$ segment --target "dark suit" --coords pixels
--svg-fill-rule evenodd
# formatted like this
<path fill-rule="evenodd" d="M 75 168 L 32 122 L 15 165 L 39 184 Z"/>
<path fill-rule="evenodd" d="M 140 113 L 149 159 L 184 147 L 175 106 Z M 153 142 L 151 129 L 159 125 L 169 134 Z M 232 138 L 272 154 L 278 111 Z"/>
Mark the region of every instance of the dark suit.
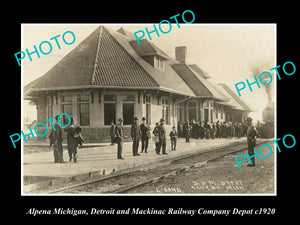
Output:
<path fill-rule="evenodd" d="M 216 132 L 216 137 L 219 138 L 221 137 L 221 130 L 220 125 L 217 121 L 216 127 L 217 131 Z"/>
<path fill-rule="evenodd" d="M 63 152 L 62 141 L 63 141 L 61 128 L 60 127 L 57 123 L 54 127 L 55 127 L 55 131 L 52 129 L 49 136 L 50 142 L 50 146 L 53 145 L 54 161 L 56 163 L 60 163 L 64 161 L 63 158 Z"/>
<path fill-rule="evenodd" d="M 67 133 L 67 143 L 68 153 L 71 161 L 73 154 L 74 156 L 74 161 L 76 161 L 75 157 L 77 153 L 77 149 L 78 143 L 77 139 L 75 138 L 75 134 L 77 134 L 76 129 L 74 127 L 71 126 L 64 128 L 64 132 L 65 130 Z"/>
<path fill-rule="evenodd" d="M 187 124 L 186 122 L 184 126 L 185 136 L 186 142 L 189 142 L 190 137 L 191 127 L 188 121 Z"/>
<path fill-rule="evenodd" d="M 133 152 L 133 156 L 134 156 L 138 155 L 139 141 L 140 137 L 141 137 L 141 133 L 140 126 L 137 124 L 132 124 L 131 129 L 131 135 L 133 142 L 133 146 L 132 150 Z"/>
<path fill-rule="evenodd" d="M 148 134 L 147 136 L 148 129 L 147 125 L 146 125 L 142 123 L 140 126 L 141 134 L 142 149 L 141 151 L 142 153 L 145 149 L 146 154 L 147 152 L 149 141 Z"/>
<path fill-rule="evenodd" d="M 171 143 L 171 150 L 176 150 L 177 138 L 178 136 L 176 131 L 171 131 L 169 137 L 170 135 Z"/>
<path fill-rule="evenodd" d="M 158 131 L 159 137 L 159 147 L 158 152 L 159 154 L 161 147 L 162 149 L 162 153 L 165 154 L 166 152 L 166 131 L 164 126 L 163 125 L 159 125 Z"/>
<path fill-rule="evenodd" d="M 257 132 L 255 128 L 253 127 L 255 126 L 250 125 L 247 130 L 247 136 L 248 148 L 248 152 L 249 156 L 255 155 L 254 154 L 254 149 L 256 145 L 256 140 Z M 252 164 L 255 165 L 255 157 L 253 157 L 252 159 L 251 157 Z"/>
<path fill-rule="evenodd" d="M 122 158 L 122 151 L 124 138 L 123 127 L 121 125 L 117 125 L 115 128 L 115 134 L 117 138 L 118 136 L 118 143 L 117 141 L 118 146 L 117 151 L 117 158 L 120 159 Z"/>
<path fill-rule="evenodd" d="M 156 154 L 158 154 L 160 149 L 159 148 L 159 132 L 158 134 L 159 130 L 159 126 L 156 126 L 153 131 L 153 135 L 154 135 L 153 139 L 155 143 L 155 150 Z"/>

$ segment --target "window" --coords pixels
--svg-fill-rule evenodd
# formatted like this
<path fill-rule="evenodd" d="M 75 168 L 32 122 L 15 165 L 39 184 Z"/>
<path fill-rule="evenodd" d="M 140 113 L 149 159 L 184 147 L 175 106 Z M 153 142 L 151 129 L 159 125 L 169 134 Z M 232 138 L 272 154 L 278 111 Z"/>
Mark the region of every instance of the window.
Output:
<path fill-rule="evenodd" d="M 196 102 L 189 102 L 188 107 L 189 105 L 189 120 L 194 120 L 198 119 L 196 117 L 196 110 L 197 112 L 196 107 Z"/>
<path fill-rule="evenodd" d="M 214 103 L 212 101 L 206 100 L 208 101 L 205 101 L 203 105 L 204 107 L 204 120 L 210 123 L 211 121 L 212 123 L 214 119 L 213 116 L 214 113 L 213 108 Z M 216 120 L 218 117 L 218 111 L 216 111 Z"/>
<path fill-rule="evenodd" d="M 114 103 L 104 103 L 104 125 L 110 125 L 112 121 L 115 123 L 116 123 L 116 104 Z"/>
<path fill-rule="evenodd" d="M 165 119 L 166 123 L 166 124 L 170 124 L 170 100 L 167 98 L 162 98 L 162 118 Z"/>
<path fill-rule="evenodd" d="M 61 102 L 72 102 L 72 96 L 70 95 L 66 95 L 68 96 L 61 96 Z"/>
<path fill-rule="evenodd" d="M 133 123 L 134 115 L 134 103 L 123 103 L 123 124 L 125 125 L 129 125 Z"/>
<path fill-rule="evenodd" d="M 62 107 L 62 112 L 65 113 L 67 113 L 72 119 L 72 104 L 63 104 Z M 64 124 L 68 124 L 69 120 L 67 116 L 66 117 L 64 114 L 62 123 Z"/>
<path fill-rule="evenodd" d="M 89 100 L 89 95 L 78 95 L 78 102 L 88 102 Z"/>
<path fill-rule="evenodd" d="M 196 102 L 190 102 L 189 104 L 189 108 L 196 108 Z"/>
<path fill-rule="evenodd" d="M 64 95 L 60 97 L 61 101 L 61 105 L 60 110 L 61 108 L 62 113 L 67 113 L 70 117 L 71 118 L 73 117 L 72 104 L 72 95 Z M 68 124 L 69 122 L 69 121 L 68 117 L 64 115 L 62 118 L 62 124 Z"/>
<path fill-rule="evenodd" d="M 219 110 L 220 112 L 219 106 L 215 106 L 214 113 L 215 111 L 215 118 L 218 119 L 219 117 Z"/>
<path fill-rule="evenodd" d="M 134 100 L 134 95 L 123 95 L 123 101 L 134 101 L 135 99 Z"/>
<path fill-rule="evenodd" d="M 161 59 L 159 59 L 159 68 L 162 70 L 164 70 L 164 61 Z"/>
<path fill-rule="evenodd" d="M 79 106 L 79 111 L 80 121 L 80 125 L 85 126 L 86 126 L 90 125 L 89 114 L 89 104 L 87 103 L 80 103 Z"/>
<path fill-rule="evenodd" d="M 183 111 L 184 108 L 182 103 L 178 104 L 177 105 L 177 120 L 179 121 L 183 121 L 184 119 L 183 114 L 184 116 Z"/>
<path fill-rule="evenodd" d="M 116 101 L 116 96 L 114 95 L 104 95 L 104 101 Z"/>
<path fill-rule="evenodd" d="M 89 101 L 89 95 L 78 95 L 78 103 L 79 115 L 79 119 L 80 125 L 85 126 L 89 126 L 90 124 Z"/>
<path fill-rule="evenodd" d="M 204 111 L 204 121 L 210 122 L 208 121 L 209 119 L 209 109 L 205 108 Z"/>
<path fill-rule="evenodd" d="M 49 119 L 53 117 L 53 95 L 49 96 L 47 98 L 47 118 Z M 49 127 L 51 126 L 50 121 L 48 121 L 47 124 L 48 128 Z"/>
<path fill-rule="evenodd" d="M 148 94 L 145 98 L 145 102 L 147 103 L 151 103 L 151 96 L 149 95 Z"/>
<path fill-rule="evenodd" d="M 148 95 L 145 97 L 146 107 L 146 122 L 147 124 L 151 124 L 151 97 L 152 96 Z"/>
<path fill-rule="evenodd" d="M 104 125 L 110 125 L 112 121 L 115 123 L 116 123 L 116 95 L 104 95 Z"/>
<path fill-rule="evenodd" d="M 158 57 L 154 57 L 154 67 L 161 70 L 164 70 L 164 63 L 163 59 L 162 59 Z"/>
<path fill-rule="evenodd" d="M 124 125 L 128 125 L 133 123 L 134 113 L 134 104 L 135 96 L 133 95 L 123 95 L 123 123 Z"/>
<path fill-rule="evenodd" d="M 154 57 L 154 66 L 155 68 L 159 68 L 159 61 L 157 57 Z"/>
<path fill-rule="evenodd" d="M 166 98 L 162 98 L 162 105 L 170 105 L 170 100 Z"/>

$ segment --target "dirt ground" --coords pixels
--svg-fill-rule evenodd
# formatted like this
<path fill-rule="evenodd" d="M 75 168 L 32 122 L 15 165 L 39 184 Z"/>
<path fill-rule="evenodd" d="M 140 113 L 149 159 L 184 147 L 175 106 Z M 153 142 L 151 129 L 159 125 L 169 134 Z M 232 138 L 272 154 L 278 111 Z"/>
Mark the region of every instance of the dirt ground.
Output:
<path fill-rule="evenodd" d="M 248 162 L 241 163 L 241 167 L 240 171 L 233 157 L 242 153 L 241 152 L 234 155 L 230 155 L 209 163 L 205 166 L 194 168 L 176 175 L 177 176 L 172 176 L 158 182 L 136 190 L 135 193 L 169 194 L 249 194 L 274 194 L 274 154 L 269 158 L 261 158 L 260 162 L 256 161 L 256 167 L 247 167 Z"/>

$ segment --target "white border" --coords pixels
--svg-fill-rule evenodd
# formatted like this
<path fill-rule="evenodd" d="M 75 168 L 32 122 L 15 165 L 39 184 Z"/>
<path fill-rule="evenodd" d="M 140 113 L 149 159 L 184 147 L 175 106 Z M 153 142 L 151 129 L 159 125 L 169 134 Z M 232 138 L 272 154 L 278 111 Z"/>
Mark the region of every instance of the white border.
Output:
<path fill-rule="evenodd" d="M 275 175 L 274 184 L 274 193 L 270 194 L 239 194 L 241 193 L 233 194 L 174 194 L 170 194 L 166 193 L 162 194 L 28 194 L 23 192 L 23 140 L 21 137 L 21 196 L 114 196 L 118 197 L 119 196 L 277 196 L 277 151 L 272 151 L 275 153 L 274 158 L 274 177 Z M 91 25 L 99 26 L 103 25 L 112 26 L 135 26 L 152 25 L 152 23 L 132 23 L 128 24 L 124 23 L 119 24 L 117 23 L 71 23 L 65 24 L 57 23 L 59 24 L 51 23 L 36 24 L 34 23 L 21 23 L 21 49 L 23 49 L 23 26 L 29 25 L 44 26 L 44 25 L 51 26 L 93 26 Z M 275 26 L 275 61 L 274 65 L 278 65 L 277 62 L 277 23 L 228 23 L 224 24 L 216 23 L 193 23 L 191 24 L 180 24 L 180 26 L 245 26 L 243 25 L 252 26 L 262 26 L 271 25 Z M 275 123 L 274 130 L 275 137 L 277 140 L 277 79 L 275 79 L 274 88 L 275 100 L 274 98 L 275 106 Z M 21 62 L 21 127 L 23 130 L 23 69 L 23 65 Z M 171 24 L 176 24 L 175 22 Z"/>

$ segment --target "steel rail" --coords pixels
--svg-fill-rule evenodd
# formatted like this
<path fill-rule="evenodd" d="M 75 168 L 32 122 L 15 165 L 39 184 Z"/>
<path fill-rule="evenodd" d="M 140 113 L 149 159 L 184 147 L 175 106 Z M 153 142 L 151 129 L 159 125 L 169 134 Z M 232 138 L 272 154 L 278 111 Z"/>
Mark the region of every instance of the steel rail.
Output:
<path fill-rule="evenodd" d="M 114 191 L 113 193 L 116 194 L 121 193 L 125 193 L 129 191 L 133 190 L 139 187 L 143 186 L 147 184 L 156 182 L 159 180 L 164 179 L 170 176 L 175 175 L 179 173 L 187 170 L 193 168 L 200 167 L 207 164 L 208 163 L 228 155 L 247 149 L 247 147 L 245 147 L 229 152 L 225 153 L 219 156 L 217 156 L 211 159 L 206 160 L 181 168 L 154 178 L 140 183 L 119 189 Z M 265 141 L 260 143 L 258 144 L 262 144 L 269 141 Z M 173 161 L 177 161 L 179 160 L 175 160 Z"/>
<path fill-rule="evenodd" d="M 147 166 L 131 171 L 124 172 L 119 174 L 110 175 L 95 180 L 82 182 L 81 183 L 53 190 L 47 192 L 47 194 L 53 194 L 62 192 L 89 185 L 117 178 L 139 172 L 153 169 L 162 165 L 173 163 L 182 160 L 203 154 L 209 152 L 217 152 L 222 149 L 230 147 L 228 146 L 220 146 L 209 151 L 207 150 L 176 157 L 175 159 L 167 159 L 153 166 Z M 231 154 L 247 149 L 247 147 L 242 146 L 247 143 L 241 143 L 238 149 L 228 152 L 210 159 L 195 163 L 175 170 L 159 176 L 155 177 L 143 182 L 125 187 L 120 188 L 112 191 L 106 192 L 102 192 L 108 194 L 115 194 L 124 193 L 137 188 L 157 181 L 165 178 L 169 176 L 174 175 L 192 168 L 200 167 L 207 164 L 209 162 L 216 160 L 225 156 Z M 258 143 L 259 145 L 269 141 L 268 140 Z"/>

